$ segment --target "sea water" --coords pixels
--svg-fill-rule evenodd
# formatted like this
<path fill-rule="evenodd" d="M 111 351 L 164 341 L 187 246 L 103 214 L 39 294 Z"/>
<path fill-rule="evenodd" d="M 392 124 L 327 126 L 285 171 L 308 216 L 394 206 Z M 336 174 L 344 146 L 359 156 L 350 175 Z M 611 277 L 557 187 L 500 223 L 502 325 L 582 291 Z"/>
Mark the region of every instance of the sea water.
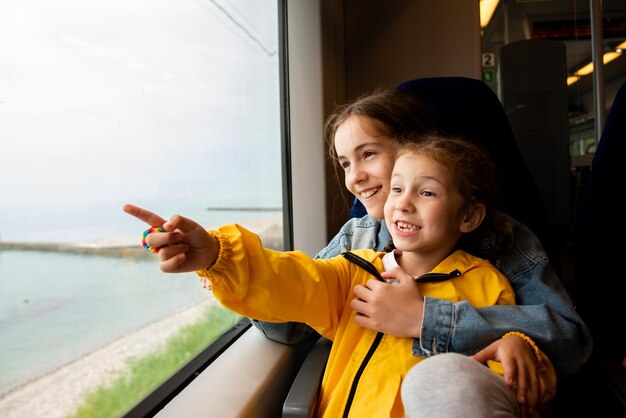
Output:
<path fill-rule="evenodd" d="M 0 393 L 15 385 L 54 369 L 118 338 L 202 301 L 208 297 L 207 290 L 202 288 L 195 273 L 169 274 L 161 272 L 157 260 L 150 257 L 136 258 L 54 252 L 15 250 L 0 250 Z M 21 233 L 19 222 L 5 223 L 0 233 L 2 241 L 13 241 L 15 236 L 26 242 L 105 243 L 114 241 L 135 242 L 139 246 L 142 232 L 146 225 L 122 212 L 120 204 L 91 211 L 53 212 L 44 223 L 41 217 L 25 209 L 17 215 L 28 222 L 22 224 Z M 208 211 L 199 204 L 180 212 L 203 223 L 207 228 L 237 220 L 263 216 L 253 211 Z M 164 217 L 169 217 L 172 213 L 164 213 Z"/>

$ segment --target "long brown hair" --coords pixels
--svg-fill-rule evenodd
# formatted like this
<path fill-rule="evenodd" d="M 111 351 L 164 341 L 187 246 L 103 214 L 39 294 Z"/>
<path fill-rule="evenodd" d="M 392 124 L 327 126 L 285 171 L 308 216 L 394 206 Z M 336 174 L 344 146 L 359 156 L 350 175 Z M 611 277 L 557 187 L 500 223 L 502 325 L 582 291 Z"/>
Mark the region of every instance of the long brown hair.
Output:
<path fill-rule="evenodd" d="M 324 129 L 325 135 L 331 158 L 336 160 L 335 143 L 334 145 L 335 135 L 339 127 L 351 116 L 358 116 L 368 119 L 370 128 L 375 131 L 369 133 L 376 136 L 386 136 L 393 140 L 395 140 L 408 132 L 424 133 L 433 131 L 434 123 L 429 111 L 413 96 L 405 92 L 396 91 L 392 89 L 383 89 L 360 97 L 349 103 L 338 106 L 333 113 L 327 118 Z"/>

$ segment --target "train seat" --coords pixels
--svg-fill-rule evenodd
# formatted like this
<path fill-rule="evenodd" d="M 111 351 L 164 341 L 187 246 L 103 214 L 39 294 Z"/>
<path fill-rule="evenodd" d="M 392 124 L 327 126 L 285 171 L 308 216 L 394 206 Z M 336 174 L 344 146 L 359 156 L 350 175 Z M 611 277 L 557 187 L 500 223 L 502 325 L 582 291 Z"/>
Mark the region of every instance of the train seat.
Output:
<path fill-rule="evenodd" d="M 576 264 L 574 297 L 594 335 L 595 345 L 621 351 L 622 357 L 626 352 L 626 345 L 623 339 L 619 342 L 614 339 L 614 325 L 607 322 L 607 311 L 597 308 L 616 309 L 610 317 L 624 319 L 621 294 L 609 291 L 605 286 L 599 287 L 589 280 L 590 276 L 600 279 L 610 279 L 615 272 L 615 264 L 626 252 L 626 225 L 623 221 L 624 211 L 622 205 L 618 203 L 618 197 L 626 184 L 626 172 L 624 168 L 623 159 L 626 154 L 626 81 L 616 94 L 594 156 L 579 208 L 575 231 Z M 594 302 L 596 298 L 607 301 L 600 304 Z"/>
<path fill-rule="evenodd" d="M 594 348 L 589 362 L 579 375 L 574 378 L 570 385 L 571 398 L 587 400 L 582 406 L 595 416 L 620 417 L 626 416 L 626 344 L 621 336 L 626 325 L 626 319 L 623 308 L 623 292 L 618 290 L 621 276 L 617 271 L 620 259 L 626 254 L 626 225 L 623 220 L 624 212 L 619 197 L 626 184 L 626 172 L 624 168 L 623 159 L 626 154 L 626 82 L 622 83 L 614 99 L 594 155 L 589 173 L 579 205 L 574 233 L 575 240 L 574 289 L 573 296 L 581 316 L 589 326 L 594 340 Z M 568 411 L 568 404 L 560 407 L 567 412 L 580 412 L 581 407 L 579 403 L 575 410 Z M 600 405 L 606 410 L 598 411 Z"/>
<path fill-rule="evenodd" d="M 415 79 L 400 84 L 395 88 L 414 95 L 423 102 L 433 115 L 433 120 L 440 130 L 447 134 L 461 136 L 478 145 L 489 154 L 496 164 L 502 192 L 503 210 L 533 230 L 547 249 L 548 240 L 548 214 L 532 175 L 526 166 L 500 100 L 486 84 L 479 80 L 462 77 L 433 77 Z M 322 339 L 314 348 L 311 361 L 305 361 L 286 399 L 283 410 L 283 418 L 294 418 L 309 417 L 312 410 L 311 400 L 315 397 L 326 361 L 330 343 Z M 350 211 L 351 216 L 361 216 L 366 213 L 363 207 L 357 199 Z"/>

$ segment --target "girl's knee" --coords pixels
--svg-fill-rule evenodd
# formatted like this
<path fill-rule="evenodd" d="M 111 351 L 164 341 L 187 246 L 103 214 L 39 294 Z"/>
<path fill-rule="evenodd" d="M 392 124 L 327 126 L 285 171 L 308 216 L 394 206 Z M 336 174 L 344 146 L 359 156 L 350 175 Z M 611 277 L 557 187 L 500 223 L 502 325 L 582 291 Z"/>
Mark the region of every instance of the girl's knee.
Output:
<path fill-rule="evenodd" d="M 403 383 L 403 386 L 424 388 L 429 386 L 438 387 L 472 387 L 483 386 L 487 384 L 494 384 L 493 380 L 502 379 L 492 372 L 486 367 L 467 356 L 455 353 L 443 353 L 427 358 L 415 365 L 408 373 Z"/>
<path fill-rule="evenodd" d="M 433 356 L 418 363 L 409 372 L 402 383 L 401 394 L 407 417 L 467 416 L 468 407 L 474 411 L 472 417 L 485 416 L 517 416 L 511 411 L 516 409 L 516 403 L 512 391 L 504 384 L 504 380 L 486 367 L 467 356 L 454 353 L 446 353 Z M 496 415 L 480 415 L 489 413 L 497 411 Z"/>

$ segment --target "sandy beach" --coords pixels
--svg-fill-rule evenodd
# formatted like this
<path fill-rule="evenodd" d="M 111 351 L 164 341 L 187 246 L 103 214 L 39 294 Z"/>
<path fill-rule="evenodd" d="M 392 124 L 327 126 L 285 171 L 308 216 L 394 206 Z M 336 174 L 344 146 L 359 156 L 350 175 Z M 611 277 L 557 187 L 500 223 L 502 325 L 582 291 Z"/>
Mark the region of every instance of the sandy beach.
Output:
<path fill-rule="evenodd" d="M 154 323 L 132 334 L 125 336 L 56 369 L 15 387 L 0 395 L 0 417 L 5 418 L 30 418 L 34 417 L 61 418 L 73 413 L 83 397 L 97 387 L 112 381 L 121 373 L 128 359 L 142 357 L 162 347 L 165 341 L 177 331 L 180 327 L 197 321 L 210 304 L 216 303 L 212 298 L 206 301 Z"/>

